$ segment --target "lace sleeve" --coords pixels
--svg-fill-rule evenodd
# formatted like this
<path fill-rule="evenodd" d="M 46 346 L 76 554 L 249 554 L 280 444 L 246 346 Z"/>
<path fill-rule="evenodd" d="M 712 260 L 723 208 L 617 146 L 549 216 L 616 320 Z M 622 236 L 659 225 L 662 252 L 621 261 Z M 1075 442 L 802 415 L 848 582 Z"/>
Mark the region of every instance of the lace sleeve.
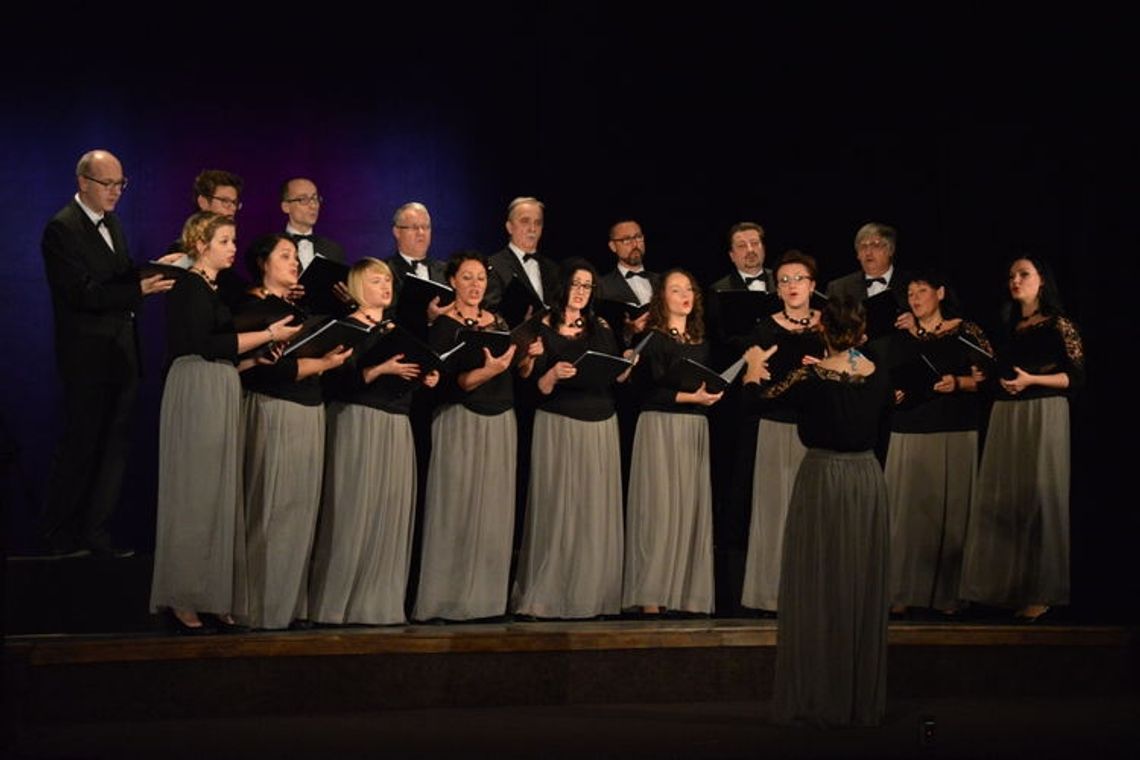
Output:
<path fill-rule="evenodd" d="M 1070 379 L 1070 388 L 1076 388 L 1084 385 L 1085 377 L 1083 342 L 1075 324 L 1065 317 L 1057 317 L 1056 322 L 1056 327 L 1062 341 L 1065 355 L 1064 363 L 1064 370 Z"/>

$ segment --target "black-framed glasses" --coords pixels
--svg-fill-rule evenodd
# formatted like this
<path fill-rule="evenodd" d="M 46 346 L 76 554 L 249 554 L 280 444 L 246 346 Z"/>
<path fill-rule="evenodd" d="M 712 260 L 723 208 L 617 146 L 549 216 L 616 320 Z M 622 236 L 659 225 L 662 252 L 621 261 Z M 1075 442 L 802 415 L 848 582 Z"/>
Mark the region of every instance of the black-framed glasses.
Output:
<path fill-rule="evenodd" d="M 117 188 L 121 191 L 125 190 L 128 184 L 128 178 L 124 177 L 119 180 L 109 180 L 99 179 L 83 173 L 82 177 L 103 187 L 109 189 Z"/>
<path fill-rule="evenodd" d="M 813 276 L 806 274 L 797 274 L 793 275 L 782 275 L 777 278 L 780 284 L 799 283 L 808 280 L 808 281 L 813 280 Z"/>
<path fill-rule="evenodd" d="M 284 202 L 291 203 L 299 203 L 303 205 L 319 205 L 323 204 L 323 197 L 319 195 L 310 195 L 306 196 L 301 196 L 290 198 L 286 198 Z"/>
<path fill-rule="evenodd" d="M 394 226 L 400 230 L 410 230 L 418 232 L 430 232 L 432 228 L 430 224 L 422 225 L 398 224 Z"/>
<path fill-rule="evenodd" d="M 576 281 L 572 281 L 569 286 L 571 290 L 575 290 L 592 291 L 595 286 L 591 283 Z"/>
<path fill-rule="evenodd" d="M 611 241 L 615 243 L 628 245 L 629 244 L 637 242 L 642 242 L 646 239 L 643 233 L 627 236 L 620 238 L 612 238 Z"/>
<path fill-rule="evenodd" d="M 243 204 L 240 200 L 216 196 L 210 196 L 210 200 L 220 203 L 227 208 L 233 209 L 235 211 L 242 210 Z"/>

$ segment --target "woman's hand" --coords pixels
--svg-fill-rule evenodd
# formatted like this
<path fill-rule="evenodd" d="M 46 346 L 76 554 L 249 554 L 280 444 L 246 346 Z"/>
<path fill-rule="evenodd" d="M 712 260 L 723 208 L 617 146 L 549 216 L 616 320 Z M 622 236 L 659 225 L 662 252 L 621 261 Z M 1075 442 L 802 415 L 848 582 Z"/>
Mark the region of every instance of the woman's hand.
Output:
<path fill-rule="evenodd" d="M 956 377 L 951 374 L 945 374 L 933 386 L 933 390 L 938 393 L 949 394 L 958 390 L 958 383 Z"/>
<path fill-rule="evenodd" d="M 975 365 L 971 365 L 971 376 L 976 383 L 981 383 L 986 380 L 986 376 L 982 369 Z"/>
<path fill-rule="evenodd" d="M 343 365 L 353 352 L 353 348 L 347 348 L 338 345 L 338 346 L 325 354 L 320 360 L 323 365 L 322 372 L 337 368 Z"/>
<path fill-rule="evenodd" d="M 371 382 L 381 375 L 393 375 L 408 381 L 414 380 L 420 373 L 420 365 L 413 363 L 406 363 L 401 361 L 404 357 L 404 353 L 398 353 L 382 363 L 366 370 L 365 375 L 366 382 Z"/>
<path fill-rule="evenodd" d="M 906 397 L 906 392 L 900 389 L 894 389 L 894 404 L 899 405 L 903 403 Z"/>
<path fill-rule="evenodd" d="M 1029 374 L 1019 367 L 1014 367 L 1013 370 L 1017 375 L 1011 380 L 999 379 L 999 383 L 1004 390 L 1011 395 L 1018 395 L 1027 388 L 1035 384 L 1034 376 Z"/>
<path fill-rule="evenodd" d="M 771 375 L 767 366 L 768 359 L 778 350 L 778 345 L 774 344 L 768 349 L 762 349 L 754 344 L 743 354 L 747 366 L 743 381 L 745 383 L 757 383 L 763 380 L 771 380 Z"/>
<path fill-rule="evenodd" d="M 495 376 L 509 369 L 516 351 L 516 346 L 512 343 L 504 353 L 497 357 L 493 356 L 488 348 L 483 348 L 484 358 L 484 363 L 483 368 L 492 374 L 489 376 Z"/>
<path fill-rule="evenodd" d="M 538 381 L 539 390 L 545 395 L 552 393 L 553 389 L 557 382 L 574 377 L 578 371 L 571 362 L 561 361 L 556 363 L 546 372 L 542 376 Z"/>
<path fill-rule="evenodd" d="M 677 400 L 680 403 L 692 403 L 708 407 L 712 405 L 721 399 L 723 395 L 723 391 L 719 393 L 709 393 L 706 387 L 706 385 L 703 381 L 696 391 L 688 394 L 683 394 L 679 393 Z M 684 395 L 684 400 L 680 397 Z"/>
<path fill-rule="evenodd" d="M 270 340 L 280 343 L 286 343 L 294 337 L 301 329 L 301 325 L 289 326 L 288 323 L 293 320 L 293 315 L 288 315 L 269 325 L 267 329 Z"/>
<path fill-rule="evenodd" d="M 801 366 L 808 366 L 820 363 L 821 358 L 810 355 L 804 355 L 801 359 Z"/>

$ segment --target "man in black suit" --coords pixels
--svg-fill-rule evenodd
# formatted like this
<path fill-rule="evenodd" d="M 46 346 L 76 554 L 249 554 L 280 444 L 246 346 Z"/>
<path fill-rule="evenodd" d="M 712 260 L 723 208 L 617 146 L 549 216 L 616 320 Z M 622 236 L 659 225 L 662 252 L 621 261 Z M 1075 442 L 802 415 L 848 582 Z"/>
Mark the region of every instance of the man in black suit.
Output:
<path fill-rule="evenodd" d="M 828 298 L 839 297 L 858 303 L 889 290 L 893 295 L 900 312 L 894 326 L 900 330 L 907 330 L 914 326 L 914 318 L 909 309 L 907 294 L 909 275 L 895 267 L 894 263 L 897 241 L 897 231 L 888 225 L 872 222 L 861 226 L 855 236 L 855 249 L 860 266 L 859 270 L 829 282 L 826 291 Z M 889 334 L 873 339 L 868 345 L 869 354 L 879 353 L 879 360 L 887 359 L 894 335 Z"/>
<path fill-rule="evenodd" d="M 490 309 L 495 309 L 499 306 L 504 294 L 512 280 L 517 280 L 530 296 L 533 303 L 541 303 L 549 306 L 555 303 L 558 295 L 559 267 L 553 260 L 536 252 L 543 230 L 544 206 L 538 199 L 531 197 L 518 197 L 508 205 L 508 217 L 505 225 L 509 236 L 508 246 L 489 257 L 488 288 L 483 304 Z M 522 320 L 504 314 L 513 327 Z"/>
<path fill-rule="evenodd" d="M 447 267 L 444 262 L 427 258 L 431 242 L 431 219 L 427 207 L 418 202 L 409 202 L 399 207 L 394 213 L 392 232 L 396 242 L 397 253 L 384 260 L 392 271 L 394 282 L 394 295 L 393 308 L 397 304 L 403 287 L 404 279 L 409 274 L 439 283 L 446 284 L 445 272 Z M 434 303 L 429 303 L 424 317 L 427 324 L 433 323 L 443 310 Z"/>
<path fill-rule="evenodd" d="M 288 218 L 285 232 L 297 246 L 303 272 L 317 255 L 341 263 L 346 263 L 345 255 L 342 247 L 334 241 L 314 233 L 314 227 L 318 220 L 323 199 L 319 194 L 315 183 L 306 178 L 297 177 L 287 180 L 281 187 L 281 208 Z"/>
<path fill-rule="evenodd" d="M 615 269 L 600 277 L 596 298 L 628 304 L 646 305 L 661 284 L 661 276 L 657 273 L 647 271 L 644 266 L 645 248 L 645 236 L 638 222 L 631 220 L 621 220 L 610 226 L 608 246 L 618 259 Z M 632 320 L 623 314 L 623 323 L 611 325 L 617 335 L 627 343 L 630 338 L 645 331 L 649 316 L 648 311 Z"/>
<path fill-rule="evenodd" d="M 717 591 L 717 608 L 726 611 L 739 611 L 750 516 L 753 474 L 759 418 L 744 412 L 738 384 L 732 387 L 721 402 L 711 411 L 710 422 L 714 497 L 714 530 L 716 535 Z M 757 223 L 747 221 L 734 224 L 728 232 L 729 256 L 734 268 L 728 275 L 712 284 L 708 305 L 709 334 L 713 342 L 714 365 L 718 368 L 738 359 L 748 345 L 751 326 L 746 326 L 744 334 L 739 334 L 741 329 L 726 325 L 716 293 L 722 291 L 748 291 L 776 293 L 776 286 L 773 271 L 765 266 L 764 228 Z"/>
<path fill-rule="evenodd" d="M 62 556 L 92 552 L 98 555 L 124 557 L 134 553 L 113 543 L 106 526 L 119 501 L 123 476 L 129 452 L 130 422 L 140 371 L 135 315 L 144 296 L 169 290 L 175 282 L 158 275 L 141 279 L 129 256 L 125 236 L 113 211 L 127 184 L 120 161 L 108 151 L 96 150 L 82 155 L 76 169 L 78 193 L 46 226 L 41 243 L 45 270 L 52 298 L 57 362 L 63 384 L 65 429 L 53 461 L 44 513 L 44 531 L 50 552 Z"/>

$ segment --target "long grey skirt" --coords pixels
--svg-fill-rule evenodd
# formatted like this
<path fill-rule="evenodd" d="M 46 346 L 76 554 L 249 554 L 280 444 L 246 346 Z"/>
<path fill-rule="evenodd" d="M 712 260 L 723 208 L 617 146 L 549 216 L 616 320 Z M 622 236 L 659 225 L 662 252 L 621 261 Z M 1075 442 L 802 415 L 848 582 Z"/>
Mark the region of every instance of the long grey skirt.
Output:
<path fill-rule="evenodd" d="M 464 620 L 503 615 L 506 610 L 514 524 L 517 435 L 516 419 L 513 409 L 494 416 L 479 415 L 456 403 L 439 412 L 432 423 L 432 451 L 427 480 L 419 586 L 413 617 L 418 620 L 433 619 Z"/>
<path fill-rule="evenodd" d="M 873 725 L 880 721 L 885 710 L 888 598 L 888 502 L 883 474 L 872 452 L 846 453 L 810 449 L 805 456 L 796 479 L 785 530 L 773 713 L 778 722 L 808 722 L 829 725 Z"/>
<path fill-rule="evenodd" d="M 249 605 L 246 623 L 255 628 L 277 629 L 287 627 L 292 620 L 307 618 L 308 574 L 320 500 L 325 441 L 325 410 L 323 405 L 308 406 L 255 393 L 247 393 L 242 404 L 246 442 L 244 475 Z"/>
<path fill-rule="evenodd" d="M 654 605 L 687 612 L 712 613 L 714 604 L 712 518 L 708 421 L 703 415 L 646 411 L 639 416 L 633 445 L 626 522 L 625 564 L 622 607 Z"/>
<path fill-rule="evenodd" d="M 309 588 L 309 619 L 325 623 L 393 624 L 405 622 L 404 604 L 409 570 L 416 491 L 416 468 L 414 444 L 409 418 L 356 404 L 333 403 L 328 406 L 327 441 L 323 494 Z"/>
<path fill-rule="evenodd" d="M 955 431 L 916 434 L 895 432 L 891 434 L 885 469 L 890 508 L 891 604 L 948 610 L 958 607 L 963 550 L 977 468 L 977 431 Z"/>
<path fill-rule="evenodd" d="M 236 368 L 226 361 L 208 361 L 197 355 L 176 358 L 166 378 L 160 412 L 159 465 L 156 543 L 150 603 L 151 611 L 168 608 L 242 616 L 246 611 L 245 533 L 242 506 L 241 463 L 243 439 L 240 423 L 241 386 Z"/>
<path fill-rule="evenodd" d="M 742 606 L 772 611 L 777 611 L 784 528 L 796 474 L 807 450 L 800 440 L 796 424 L 762 419 L 759 426 L 753 478 L 751 523 L 742 595 Z"/>
<path fill-rule="evenodd" d="M 1069 510 L 1070 466 L 1069 405 L 1063 396 L 1039 399 L 994 402 L 979 472 L 975 500 L 967 532 L 960 597 L 997 606 L 1016 608 L 1031 604 L 1061 605 L 1070 602 L 1070 533 Z"/>
<path fill-rule="evenodd" d="M 516 580 L 512 592 L 512 608 L 516 613 L 546 618 L 583 618 L 620 613 L 623 539 L 620 458 L 616 415 L 602 421 L 582 421 L 540 410 L 536 414 L 532 437 L 532 456 L 523 539 Z"/>

